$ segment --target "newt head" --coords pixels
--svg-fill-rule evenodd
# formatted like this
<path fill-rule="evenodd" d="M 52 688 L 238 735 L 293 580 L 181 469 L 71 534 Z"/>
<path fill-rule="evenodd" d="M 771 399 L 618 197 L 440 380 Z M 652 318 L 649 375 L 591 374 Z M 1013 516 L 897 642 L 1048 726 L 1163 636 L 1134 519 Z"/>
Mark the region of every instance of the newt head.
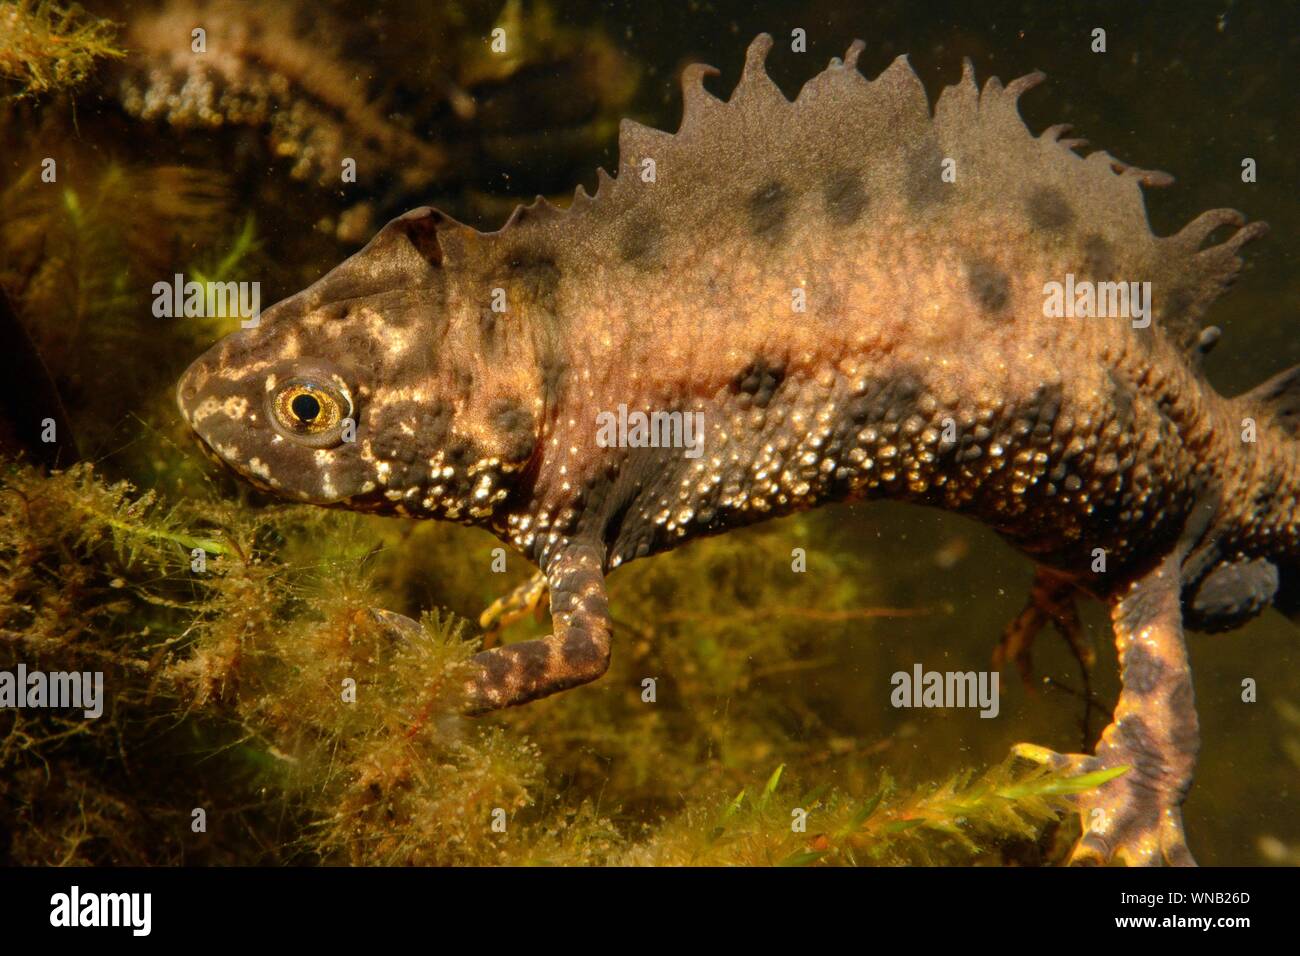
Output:
<path fill-rule="evenodd" d="M 474 363 L 452 334 L 438 230 L 470 230 L 425 207 L 391 221 L 366 247 L 311 286 L 265 311 L 256 326 L 232 333 L 195 361 L 178 382 L 177 399 L 182 414 L 210 454 L 250 483 L 289 499 L 373 511 L 461 518 L 496 499 L 502 449 L 475 433 L 469 377 L 458 371 Z M 528 431 L 532 421 L 524 415 L 514 426 Z"/>

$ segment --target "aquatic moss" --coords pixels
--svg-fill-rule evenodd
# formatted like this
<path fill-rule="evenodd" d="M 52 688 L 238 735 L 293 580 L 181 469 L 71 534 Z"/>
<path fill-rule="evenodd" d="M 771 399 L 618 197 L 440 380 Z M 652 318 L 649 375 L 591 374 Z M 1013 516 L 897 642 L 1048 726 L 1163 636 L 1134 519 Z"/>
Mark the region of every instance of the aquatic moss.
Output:
<path fill-rule="evenodd" d="M 93 17 L 76 4 L 67 6 L 47 0 L 8 0 L 0 4 L 0 78 L 18 86 L 14 97 L 33 97 L 74 89 L 84 83 L 100 59 L 121 59 L 126 52 L 114 43 L 116 26 L 110 22 Z"/>
<path fill-rule="evenodd" d="M 985 861 L 1043 841 L 1054 829 L 1071 785 L 1039 768 L 1011 766 L 920 787 L 898 786 L 876 771 L 874 788 L 837 783 L 825 764 L 808 758 L 789 778 L 774 774 L 758 796 L 726 796 L 726 780 L 751 778 L 781 740 L 770 718 L 746 733 L 748 715 L 789 706 L 770 689 L 734 724 L 718 714 L 717 676 L 760 684 L 772 663 L 798 658 L 800 624 L 756 646 L 755 662 L 742 665 L 740 647 L 720 658 L 708 639 L 681 643 L 674 665 L 689 675 L 675 693 L 684 699 L 651 719 L 629 717 L 575 742 L 572 715 L 620 705 L 620 682 L 490 720 L 471 720 L 458 715 L 467 660 L 477 647 L 464 620 L 442 611 L 417 624 L 371 612 L 395 599 L 385 586 L 401 559 L 374 530 L 393 524 L 299 507 L 251 509 L 194 495 L 174 501 L 103 480 L 87 464 L 54 474 L 11 462 L 0 483 L 0 628 L 4 666 L 104 671 L 113 704 L 98 722 L 50 712 L 8 711 L 0 715 L 0 814 L 6 860 L 25 863 L 226 862 L 309 860 L 362 864 L 865 863 Z M 740 555 L 705 545 L 688 550 L 706 579 Z M 633 756 L 640 747 L 666 778 L 699 764 L 667 785 L 646 776 Z M 699 732 L 722 761 L 682 745 Z M 196 806 L 207 812 L 207 829 L 197 834 L 190 825 Z M 809 811 L 805 830 L 790 829 L 795 807 Z M 656 587 L 649 574 L 625 595 Z M 703 614 L 683 618 L 683 626 L 708 625 Z M 632 653 L 630 671 L 638 674 L 646 658 Z M 806 759 L 817 744 L 787 750 Z M 741 566 L 733 583 L 752 579 Z M 443 550 L 448 566 L 462 558 Z"/>
<path fill-rule="evenodd" d="M 102 671 L 107 709 L 97 721 L 54 710 L 4 710 L 0 716 L 0 855 L 9 862 L 83 864 L 174 862 L 189 858 L 218 862 L 238 860 L 236 847 L 185 845 L 189 810 L 229 785 L 238 775 L 220 759 L 189 763 L 186 775 L 174 775 L 176 752 L 219 752 L 231 736 L 218 722 L 197 720 L 179 726 L 175 718 L 178 702 L 157 686 L 158 664 L 188 618 L 189 589 L 178 575 L 187 545 L 205 540 L 179 531 L 179 516 L 149 496 L 134 496 L 125 485 L 106 485 L 87 466 L 49 476 L 30 466 L 6 463 L 0 481 L 0 667 L 9 670 L 19 662 L 46 671 Z"/>
<path fill-rule="evenodd" d="M 823 784 L 802 792 L 791 789 L 779 766 L 754 797 L 747 788 L 729 798 L 688 809 L 644 844 L 630 849 L 618 862 L 641 865 L 716 865 L 803 866 L 816 864 L 881 865 L 965 865 L 1002 862 L 1031 848 L 1050 845 L 1058 821 L 1070 813 L 1069 795 L 1094 788 L 1117 774 L 1112 770 L 1077 777 L 1011 758 L 979 774 L 966 770 L 941 783 L 901 789 L 887 776 L 872 796 L 831 789 Z"/>

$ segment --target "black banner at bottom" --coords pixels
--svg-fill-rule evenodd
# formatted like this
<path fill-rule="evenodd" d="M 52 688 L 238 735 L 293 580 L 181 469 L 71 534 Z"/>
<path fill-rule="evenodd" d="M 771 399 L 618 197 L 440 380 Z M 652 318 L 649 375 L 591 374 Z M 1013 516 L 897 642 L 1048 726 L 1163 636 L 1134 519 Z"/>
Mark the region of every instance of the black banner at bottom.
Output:
<path fill-rule="evenodd" d="M 714 934 L 732 946 L 751 935 L 768 944 L 780 933 L 807 940 L 853 933 L 868 941 L 873 931 L 916 932 L 929 943 L 991 931 L 1014 938 L 1040 932 L 1122 936 L 1156 931 L 1195 932 L 1227 943 L 1239 933 L 1263 928 L 1277 932 L 1294 923 L 1297 871 L 1283 869 L 1091 870 L 957 869 L 762 870 L 758 869 L 467 869 L 421 870 L 321 868 L 238 869 L 0 869 L 0 932 L 7 945 L 47 934 L 128 943 L 146 938 L 188 943 L 275 941 L 376 944 L 376 933 L 420 933 L 427 944 L 438 945 L 437 926 L 446 926 L 448 944 L 462 945 L 466 933 L 497 950 L 508 942 L 554 945 L 557 935 L 586 942 L 689 931 L 695 941 Z"/>

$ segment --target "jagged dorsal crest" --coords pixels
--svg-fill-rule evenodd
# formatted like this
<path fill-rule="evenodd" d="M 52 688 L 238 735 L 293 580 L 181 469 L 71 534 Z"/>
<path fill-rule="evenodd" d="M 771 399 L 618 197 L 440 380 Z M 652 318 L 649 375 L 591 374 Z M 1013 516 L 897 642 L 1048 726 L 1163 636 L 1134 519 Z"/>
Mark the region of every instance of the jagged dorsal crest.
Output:
<path fill-rule="evenodd" d="M 603 254 L 654 265 L 656 245 L 723 242 L 745 231 L 761 241 L 778 242 L 805 197 L 830 230 L 852 230 L 886 209 L 917 223 L 931 217 L 1009 216 L 1029 240 L 1062 249 L 1097 279 L 1150 280 L 1155 290 L 1156 325 L 1185 347 L 1197 342 L 1201 315 L 1241 269 L 1240 246 L 1267 229 L 1228 209 L 1207 212 L 1170 237 L 1157 237 L 1150 230 L 1141 187 L 1169 185 L 1172 176 L 1123 163 L 1102 150 L 1080 155 L 1086 141 L 1068 136 L 1068 125 L 1053 125 L 1035 137 L 1019 117 L 1018 98 L 1044 79 L 1038 72 L 1004 84 L 991 77 L 979 88 L 968 60 L 959 81 L 943 90 L 933 106 L 906 57 L 900 57 L 872 81 L 857 69 L 861 40 L 806 83 L 793 101 L 785 96 L 764 68 L 773 40 L 763 33 L 750 44 L 740 82 L 725 101 L 703 87 L 715 68 L 695 63 L 682 70 L 683 114 L 679 129 L 671 134 L 625 119 L 620 129 L 617 177 L 600 172 L 594 197 L 579 188 L 571 205 L 562 211 L 542 199 L 518 211 L 496 236 L 508 242 L 537 239 L 577 268 Z M 1220 244 L 1201 248 L 1208 236 L 1222 226 L 1236 230 Z M 946 163 L 956 175 L 941 179 Z"/>

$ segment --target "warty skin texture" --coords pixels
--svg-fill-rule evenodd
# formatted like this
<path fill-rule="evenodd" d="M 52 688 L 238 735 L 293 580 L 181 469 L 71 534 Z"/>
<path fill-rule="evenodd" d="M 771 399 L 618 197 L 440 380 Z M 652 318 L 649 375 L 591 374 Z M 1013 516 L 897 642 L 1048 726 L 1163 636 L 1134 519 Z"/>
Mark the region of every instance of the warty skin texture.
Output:
<path fill-rule="evenodd" d="M 1219 209 L 1165 240 L 1149 234 L 1138 185 L 1163 179 L 1100 154 L 1076 157 L 1060 126 L 1031 138 L 1015 112 L 1015 100 L 1036 78 L 977 88 L 969 71 L 930 111 L 913 73 L 901 60 L 870 85 L 854 69 L 857 45 L 789 102 L 765 77 L 761 36 L 733 98 L 725 105 L 702 91 L 700 66 L 685 71 L 685 118 L 675 137 L 629 124 L 623 130 L 619 175 L 563 212 L 541 202 L 520 210 L 499 233 L 481 234 L 426 208 L 392 221 L 362 252 L 200 358 L 177 386 L 180 409 L 208 449 L 249 481 L 291 499 L 368 511 L 460 521 L 488 528 L 540 565 L 550 590 L 553 636 L 483 651 L 468 691 L 473 712 L 518 704 L 597 678 L 608 666 L 611 633 L 603 576 L 615 567 L 695 538 L 831 501 L 886 497 L 947 508 L 988 523 L 1038 563 L 1062 600 L 1085 593 L 1111 604 L 1125 690 L 1094 757 L 1023 748 L 1026 756 L 1086 770 L 1129 766 L 1129 773 L 1079 800 L 1085 828 L 1075 862 L 1190 863 L 1178 811 L 1190 782 L 1198 738 L 1181 619 L 1212 629 L 1236 626 L 1270 603 L 1291 601 L 1300 554 L 1300 470 L 1290 378 L 1236 399 L 1220 397 L 1202 378 L 1179 325 L 1199 318 L 1240 267 L 1235 251 L 1263 228 Z M 1136 329 L 1129 318 L 1046 318 L 1043 287 L 1069 273 L 1093 280 L 1152 280 L 1155 321 Z M 607 448 L 598 444 L 598 416 L 626 404 L 632 411 L 703 413 L 703 455 L 692 460 L 682 448 Z M 319 434 L 284 419 L 286 398 L 302 387 L 337 412 Z M 816 133 L 842 113 L 856 120 L 847 129 L 889 129 L 858 144 Z M 1226 242 L 1201 250 L 1210 231 L 1237 227 Z M 1255 420 L 1256 441 L 1242 442 L 1243 419 Z M 956 157 L 956 181 L 940 176 L 947 157 Z"/>

